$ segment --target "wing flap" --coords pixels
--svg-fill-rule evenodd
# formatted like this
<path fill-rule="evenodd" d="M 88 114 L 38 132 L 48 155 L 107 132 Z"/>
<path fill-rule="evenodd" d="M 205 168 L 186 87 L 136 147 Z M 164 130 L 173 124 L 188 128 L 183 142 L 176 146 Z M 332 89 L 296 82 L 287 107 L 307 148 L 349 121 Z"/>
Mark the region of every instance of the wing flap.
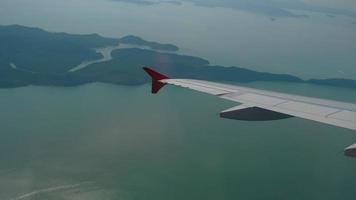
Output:
<path fill-rule="evenodd" d="M 316 104 L 300 102 L 288 100 L 282 98 L 267 96 L 262 95 L 253 93 L 244 93 L 234 96 L 230 95 L 224 96 L 223 94 L 222 98 L 232 100 L 241 103 L 250 105 L 272 111 L 310 120 L 328 124 L 346 128 L 356 130 L 356 112 L 339 108 L 324 106 Z M 281 120 L 288 117 L 282 117 Z"/>
<path fill-rule="evenodd" d="M 224 96 L 222 97 L 227 99 L 232 100 L 243 103 L 250 104 L 268 106 L 274 106 L 287 102 L 286 100 L 269 96 L 246 92 L 244 93 L 241 92 L 237 94 L 235 92 L 234 95 Z"/>
<path fill-rule="evenodd" d="M 351 122 L 349 118 L 345 119 L 338 119 L 323 115 L 322 115 L 318 113 L 305 112 L 302 110 L 297 110 L 293 109 L 283 108 L 277 106 L 275 107 L 265 107 L 265 109 L 271 110 L 277 112 L 279 112 L 297 117 L 310 120 L 319 122 L 332 125 L 350 129 L 352 130 L 356 130 L 356 124 L 355 122 Z"/>
<path fill-rule="evenodd" d="M 339 120 L 348 121 L 356 124 L 356 112 L 355 112 L 344 110 L 341 111 L 328 116 L 330 118 L 336 119 Z"/>
<path fill-rule="evenodd" d="M 289 102 L 284 103 L 276 106 L 276 107 L 284 109 L 306 113 L 314 115 L 322 116 L 326 116 L 325 117 L 329 115 L 340 111 L 340 109 L 331 108 L 323 106 L 300 102 L 293 101 L 289 101 Z"/>

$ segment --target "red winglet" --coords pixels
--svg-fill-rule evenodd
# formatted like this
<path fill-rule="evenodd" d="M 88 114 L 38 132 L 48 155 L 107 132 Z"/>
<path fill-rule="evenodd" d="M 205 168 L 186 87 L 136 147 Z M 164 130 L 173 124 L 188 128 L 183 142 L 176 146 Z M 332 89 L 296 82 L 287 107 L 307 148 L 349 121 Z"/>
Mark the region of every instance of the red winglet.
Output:
<path fill-rule="evenodd" d="M 144 70 L 149 74 L 153 81 L 157 81 L 165 79 L 169 79 L 170 78 L 166 76 L 155 71 L 148 67 L 143 67 Z"/>
<path fill-rule="evenodd" d="M 166 76 L 155 71 L 148 67 L 143 67 L 143 68 L 149 75 L 152 79 L 152 87 L 151 92 L 154 94 L 158 93 L 158 92 L 166 83 L 159 82 L 159 81 L 164 79 L 168 79 L 170 78 Z"/>

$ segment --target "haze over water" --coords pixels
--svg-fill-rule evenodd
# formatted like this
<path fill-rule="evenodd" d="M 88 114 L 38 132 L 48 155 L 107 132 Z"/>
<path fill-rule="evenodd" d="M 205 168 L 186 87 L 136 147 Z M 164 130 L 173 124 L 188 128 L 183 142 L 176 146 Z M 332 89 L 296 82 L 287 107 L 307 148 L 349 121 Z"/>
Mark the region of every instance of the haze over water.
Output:
<path fill-rule="evenodd" d="M 52 31 L 76 33 L 99 33 L 105 36 L 116 37 L 132 34 L 151 40 L 160 42 L 173 43 L 181 47 L 184 53 L 199 56 L 207 59 L 213 63 L 226 66 L 239 66 L 266 72 L 287 73 L 305 78 L 317 78 L 336 77 L 356 79 L 356 18 L 348 16 L 314 12 L 300 11 L 293 11 L 297 14 L 309 15 L 306 17 L 273 17 L 235 9 L 196 6 L 188 1 L 180 5 L 169 3 L 164 3 L 148 6 L 118 2 L 113 0 L 69 0 L 59 1 L 37 0 L 30 1 L 18 0 L 2 0 L 0 4 L 0 24 L 18 24 L 39 27 Z M 344 0 L 345 8 L 355 9 L 350 2 L 349 8 Z M 336 7 L 332 3 L 326 5 Z"/>
<path fill-rule="evenodd" d="M 156 96 L 149 94 L 149 86 L 127 87 L 99 84 L 90 84 L 85 86 L 69 88 L 31 87 L 0 90 L 1 129 L 0 152 L 0 199 L 25 199 L 48 200 L 79 199 L 91 200 L 106 199 L 285 199 L 315 199 L 332 200 L 336 199 L 353 200 L 356 195 L 354 184 L 356 163 L 354 159 L 343 156 L 342 148 L 356 141 L 355 132 L 299 119 L 289 119 L 276 122 L 243 122 L 218 118 L 218 112 L 237 104 L 203 94 L 169 86 Z M 334 88 L 320 87 L 307 87 L 293 84 L 282 87 L 277 84 L 256 83 L 251 86 L 263 85 L 266 89 L 271 87 L 281 91 L 293 90 L 308 94 L 313 93 L 321 97 L 346 96 L 351 90 L 342 90 L 332 93 Z M 342 100 L 356 101 L 356 95 L 349 95 Z"/>

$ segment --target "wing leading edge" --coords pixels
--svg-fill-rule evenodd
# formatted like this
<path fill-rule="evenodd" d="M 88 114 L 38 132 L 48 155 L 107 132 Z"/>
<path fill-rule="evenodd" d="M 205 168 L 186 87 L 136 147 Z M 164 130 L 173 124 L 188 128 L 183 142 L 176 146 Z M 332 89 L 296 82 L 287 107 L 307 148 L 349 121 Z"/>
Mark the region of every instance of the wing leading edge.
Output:
<path fill-rule="evenodd" d="M 213 95 L 225 99 L 240 103 L 242 104 L 221 112 L 220 116 L 225 118 L 241 120 L 254 121 L 277 120 L 292 117 L 297 117 L 353 130 L 356 130 L 356 105 L 348 103 L 294 95 L 255 89 L 250 88 L 217 83 L 207 81 L 188 79 L 172 79 L 149 68 L 145 67 L 144 70 L 152 77 L 152 92 L 157 93 L 164 85 L 168 84 L 183 87 Z M 157 90 L 157 83 L 161 84 Z M 356 158 L 356 153 L 354 155 Z"/>

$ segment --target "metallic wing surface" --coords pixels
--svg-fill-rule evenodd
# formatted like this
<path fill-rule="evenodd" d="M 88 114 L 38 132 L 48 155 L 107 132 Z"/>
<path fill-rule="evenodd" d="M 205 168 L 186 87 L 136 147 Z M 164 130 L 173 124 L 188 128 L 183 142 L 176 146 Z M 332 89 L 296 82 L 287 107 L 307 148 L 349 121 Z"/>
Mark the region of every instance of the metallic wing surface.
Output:
<path fill-rule="evenodd" d="M 164 85 L 168 84 L 182 87 L 217 96 L 218 97 L 240 103 L 238 106 L 225 110 L 220 113 L 221 117 L 239 120 L 255 121 L 277 120 L 292 117 L 297 117 L 353 130 L 356 130 L 356 104 L 347 103 L 329 100 L 301 96 L 255 89 L 250 88 L 218 83 L 207 81 L 188 79 L 172 79 L 153 70 L 145 66 L 144 69 L 152 78 L 152 93 L 157 93 Z"/>

